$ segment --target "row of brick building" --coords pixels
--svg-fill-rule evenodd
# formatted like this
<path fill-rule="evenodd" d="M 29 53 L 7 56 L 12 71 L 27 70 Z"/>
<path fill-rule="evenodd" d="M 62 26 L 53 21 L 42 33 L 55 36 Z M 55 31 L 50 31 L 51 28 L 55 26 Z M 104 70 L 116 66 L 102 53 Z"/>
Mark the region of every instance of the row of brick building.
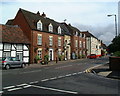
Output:
<path fill-rule="evenodd" d="M 45 13 L 41 14 L 40 15 L 39 10 L 37 13 L 33 13 L 26 10 L 24 10 L 20 8 L 14 19 L 8 20 L 6 24 L 7 25 L 18 25 L 22 30 L 24 34 L 29 41 L 30 42 L 29 47 L 29 58 L 30 63 L 34 63 L 35 60 L 34 60 L 37 55 L 39 56 L 41 60 L 43 60 L 45 55 L 48 55 L 49 57 L 49 61 L 58 60 L 62 56 L 63 59 L 65 60 L 72 59 L 81 58 L 85 57 L 90 54 L 96 54 L 99 56 L 101 56 L 101 41 L 97 39 L 97 38 L 87 31 L 86 32 L 82 32 L 76 28 L 70 25 L 71 24 L 66 24 L 65 22 L 61 23 L 57 22 L 52 19 L 48 18 Z"/>

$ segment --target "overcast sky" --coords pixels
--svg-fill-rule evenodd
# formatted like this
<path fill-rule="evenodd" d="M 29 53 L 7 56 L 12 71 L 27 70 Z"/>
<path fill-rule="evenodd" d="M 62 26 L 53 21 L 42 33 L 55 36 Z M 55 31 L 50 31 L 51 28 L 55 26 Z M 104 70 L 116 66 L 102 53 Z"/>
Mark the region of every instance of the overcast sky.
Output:
<path fill-rule="evenodd" d="M 107 17 L 108 14 L 114 14 L 118 15 L 118 1 L 120 0 L 2 0 L 2 2 L 0 2 L 0 13 L 2 17 L 1 19 L 0 17 L 0 23 L 4 24 L 6 23 L 8 19 L 13 19 L 19 9 L 20 8 L 36 13 L 38 11 L 42 14 L 44 11 L 47 16 L 48 17 L 55 20 L 55 21 L 62 22 L 65 20 L 63 19 L 67 19 L 66 23 L 69 23 L 74 26 L 81 30 L 81 31 L 86 30 L 90 31 L 90 32 L 98 38 L 102 40 L 103 40 L 104 43 L 108 45 L 115 36 L 114 21 L 114 16 L 110 17 Z"/>

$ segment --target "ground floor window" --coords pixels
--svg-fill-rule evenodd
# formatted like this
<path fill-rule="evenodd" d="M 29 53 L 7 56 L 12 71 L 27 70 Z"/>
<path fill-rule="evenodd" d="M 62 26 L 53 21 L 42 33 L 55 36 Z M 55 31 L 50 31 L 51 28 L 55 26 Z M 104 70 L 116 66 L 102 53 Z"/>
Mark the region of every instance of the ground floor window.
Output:
<path fill-rule="evenodd" d="M 3 57 L 10 57 L 10 52 L 3 52 Z"/>
<path fill-rule="evenodd" d="M 38 49 L 38 55 L 40 58 L 41 60 L 42 58 L 42 49 Z"/>
<path fill-rule="evenodd" d="M 16 56 L 18 60 L 23 61 L 23 56 L 22 52 L 16 54 L 18 55 Z"/>

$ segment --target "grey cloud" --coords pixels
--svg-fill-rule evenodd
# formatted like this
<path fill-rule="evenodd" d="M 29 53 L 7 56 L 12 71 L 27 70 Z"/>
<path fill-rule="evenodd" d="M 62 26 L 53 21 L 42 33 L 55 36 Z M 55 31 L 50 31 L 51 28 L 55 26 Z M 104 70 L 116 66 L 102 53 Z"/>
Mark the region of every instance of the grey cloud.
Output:
<path fill-rule="evenodd" d="M 86 30 L 90 32 L 99 39 L 103 41 L 106 45 L 109 45 L 115 36 L 115 32 L 114 25 L 113 24 L 109 24 L 108 26 L 101 27 L 103 26 L 96 26 L 98 27 L 94 26 L 96 27 L 90 25 L 76 24 L 73 25 L 76 26 L 79 30 L 83 31 L 87 31 Z"/>

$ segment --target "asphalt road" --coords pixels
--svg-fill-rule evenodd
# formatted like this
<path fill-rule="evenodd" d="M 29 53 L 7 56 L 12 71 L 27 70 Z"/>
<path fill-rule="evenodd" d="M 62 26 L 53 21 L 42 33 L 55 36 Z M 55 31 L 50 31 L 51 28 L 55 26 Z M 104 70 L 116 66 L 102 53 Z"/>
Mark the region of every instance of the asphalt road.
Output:
<path fill-rule="evenodd" d="M 96 59 L 87 59 L 77 60 L 73 60 L 69 62 L 68 61 L 60 63 L 60 61 L 58 64 L 50 66 L 40 67 L 28 67 L 23 69 L 21 68 L 12 69 L 8 70 L 3 70 L 2 73 L 2 88 L 0 92 L 1 93 L 4 95 L 4 94 L 8 94 L 10 96 L 13 94 L 22 94 L 21 96 L 24 96 L 24 94 L 66 94 L 117 94 L 119 93 L 119 89 L 120 81 L 116 80 L 109 79 L 104 77 L 97 76 L 93 74 L 89 73 L 85 73 L 85 71 L 87 68 L 102 64 L 104 64 L 108 62 L 108 58 L 100 58 Z"/>

